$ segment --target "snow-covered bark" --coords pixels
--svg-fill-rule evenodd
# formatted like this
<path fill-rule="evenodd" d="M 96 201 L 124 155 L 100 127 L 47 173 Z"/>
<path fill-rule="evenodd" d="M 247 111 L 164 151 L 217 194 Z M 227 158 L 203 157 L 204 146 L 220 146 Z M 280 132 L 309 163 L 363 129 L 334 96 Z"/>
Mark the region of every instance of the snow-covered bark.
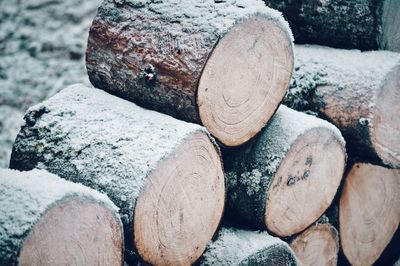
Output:
<path fill-rule="evenodd" d="M 222 214 L 225 191 L 224 177 L 218 149 L 205 129 L 198 125 L 177 120 L 169 116 L 144 109 L 124 100 L 100 90 L 79 85 L 75 85 L 65 89 L 48 100 L 29 109 L 25 116 L 25 123 L 17 137 L 13 150 L 10 167 L 25 170 L 36 167 L 46 169 L 64 178 L 83 184 L 107 194 L 120 209 L 121 218 L 124 226 L 128 252 L 134 248 L 151 263 L 156 264 L 160 258 L 166 263 L 182 263 L 200 256 L 207 242 L 213 235 Z M 159 238 L 163 241 L 163 245 L 147 247 Z M 140 249 L 142 245 L 150 251 Z M 179 252 L 185 253 L 180 258 Z M 203 232 L 198 235 L 196 230 Z"/>
<path fill-rule="evenodd" d="M 53 174 L 43 170 L 35 170 L 24 172 L 0 168 L 0 265 L 39 264 L 45 265 L 58 264 L 85 263 L 85 259 L 92 259 L 91 263 L 110 263 L 114 265 L 122 265 L 123 237 L 122 227 L 117 208 L 105 195 L 81 185 L 66 181 Z M 82 212 L 79 217 L 73 216 L 69 212 Z M 86 251 L 87 257 L 82 256 L 78 249 Z M 89 254 L 94 249 L 103 254 Z M 56 246 L 49 246 L 50 242 Z M 76 221 L 71 223 L 71 219 Z"/>
<path fill-rule="evenodd" d="M 310 46 L 296 45 L 296 52 L 295 71 L 284 104 L 301 111 L 311 111 L 328 120 L 340 129 L 347 142 L 347 149 L 350 155 L 365 160 L 380 162 L 395 168 L 400 167 L 400 106 L 400 89 L 400 54 L 391 52 L 381 51 L 361 52 L 357 50 L 346 50 L 317 46 Z"/>

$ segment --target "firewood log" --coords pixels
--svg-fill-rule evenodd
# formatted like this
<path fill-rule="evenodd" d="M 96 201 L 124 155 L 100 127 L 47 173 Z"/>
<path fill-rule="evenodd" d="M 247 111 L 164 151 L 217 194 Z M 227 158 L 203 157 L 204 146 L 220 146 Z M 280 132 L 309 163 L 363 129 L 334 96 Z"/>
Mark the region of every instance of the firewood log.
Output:
<path fill-rule="evenodd" d="M 336 266 L 338 261 L 339 245 L 339 238 L 337 229 L 328 222 L 322 223 L 318 221 L 318 222 L 314 224 L 299 234 L 293 237 L 289 240 L 289 244 L 298 259 L 301 263 L 301 265 L 316 266 Z"/>
<path fill-rule="evenodd" d="M 253 140 L 238 149 L 226 151 L 224 155 L 225 167 L 227 173 L 228 193 L 228 203 L 233 212 L 248 224 L 261 229 L 266 228 L 272 233 L 281 237 L 286 237 L 301 232 L 318 219 L 330 205 L 340 184 L 345 166 L 346 156 L 344 140 L 338 129 L 331 124 L 321 119 L 298 112 L 281 105 L 281 106 L 263 131 Z"/>
<path fill-rule="evenodd" d="M 400 54 L 383 51 L 362 52 L 355 50 L 343 50 L 317 46 L 304 46 L 298 45 L 296 49 L 296 59 L 295 70 L 288 94 L 283 102 L 288 106 L 298 110 L 310 110 L 316 112 L 319 116 L 328 120 L 340 129 L 347 142 L 347 151 L 351 156 L 360 158 L 360 160 L 383 164 L 396 168 L 400 167 L 400 61 Z"/>
<path fill-rule="evenodd" d="M 366 50 L 385 49 L 395 51 L 400 51 L 400 16 L 400 1 L 396 0 L 349 0 L 345 1 L 327 0 L 305 0 L 301 1 L 295 0 L 263 0 L 267 5 L 282 12 L 289 22 L 297 43 L 313 43 L 342 48 L 355 48 Z"/>
<path fill-rule="evenodd" d="M 279 12 L 266 7 L 262 0 L 250 0 L 244 1 L 230 0 L 222 1 L 202 0 L 127 1 L 105 0 L 101 5 L 90 29 L 86 58 L 86 64 L 90 80 L 94 86 L 130 100 L 144 107 L 162 112 L 183 120 L 203 125 L 225 146 L 237 146 L 247 141 L 259 132 L 273 114 L 286 93 L 293 67 L 293 50 L 291 31 Z"/>
<path fill-rule="evenodd" d="M 400 170 L 394 169 L 390 169 L 375 165 L 363 163 L 356 163 L 351 168 L 345 180 L 344 186 L 339 205 L 339 218 L 340 238 L 343 251 L 349 262 L 353 265 L 372 265 L 380 256 L 390 242 L 396 231 L 399 227 L 400 219 Z M 397 243 L 397 252 L 399 251 Z"/>
<path fill-rule="evenodd" d="M 123 250 L 124 244 L 122 226 L 117 207 L 105 195 L 81 185 L 66 181 L 43 170 L 35 170 L 23 172 L 7 169 L 0 169 L 0 265 L 108 265 L 123 266 Z"/>
<path fill-rule="evenodd" d="M 180 121 L 166 115 L 144 109 L 132 103 L 109 94 L 104 91 L 77 85 L 68 88 L 46 101 L 30 109 L 25 116 L 26 123 L 18 135 L 12 151 L 11 167 L 17 169 L 44 168 L 64 178 L 83 184 L 107 194 L 120 209 L 128 252 L 135 251 L 140 258 L 148 263 L 156 265 L 192 264 L 201 255 L 217 228 L 223 211 L 225 195 L 225 181 L 218 149 L 205 129 L 198 125 Z"/>

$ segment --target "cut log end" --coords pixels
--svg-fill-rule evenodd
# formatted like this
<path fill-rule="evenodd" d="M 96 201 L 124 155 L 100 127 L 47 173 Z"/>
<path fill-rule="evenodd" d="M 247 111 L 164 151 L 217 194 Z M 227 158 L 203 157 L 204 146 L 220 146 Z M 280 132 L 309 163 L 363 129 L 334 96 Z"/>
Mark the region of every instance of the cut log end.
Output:
<path fill-rule="evenodd" d="M 110 210 L 103 206 L 80 197 L 73 197 L 56 203 L 41 218 L 31 231 L 22 248 L 19 258 L 19 265 L 52 265 L 56 264 L 61 265 L 123 265 L 123 240 L 120 222 Z"/>
<path fill-rule="evenodd" d="M 400 98 L 400 61 L 399 64 L 390 71 L 386 76 L 381 89 L 377 95 L 376 102 L 376 108 L 372 122 L 371 135 L 371 141 L 379 157 L 386 164 L 396 168 L 400 168 L 400 104 L 399 106 Z"/>
<path fill-rule="evenodd" d="M 292 235 L 302 231 L 321 216 L 331 203 L 340 183 L 345 165 L 346 155 L 342 144 L 330 130 L 322 128 L 316 128 L 306 132 L 296 140 L 281 163 L 275 176 L 271 184 L 266 201 L 265 219 L 265 223 L 268 229 L 279 236 L 283 237 Z M 320 173 L 325 173 L 322 177 Z"/>
<path fill-rule="evenodd" d="M 204 251 L 208 242 L 216 231 L 223 211 L 225 196 L 225 181 L 219 155 L 215 147 L 204 133 L 195 133 L 177 150 L 176 155 L 166 160 L 150 175 L 148 184 L 138 200 L 135 212 L 134 225 L 135 246 L 139 254 L 145 261 L 154 265 L 188 265 L 194 263 Z"/>
<path fill-rule="evenodd" d="M 340 200 L 339 211 L 340 236 L 344 254 L 352 265 L 371 265 L 378 259 L 398 228 L 400 220 L 400 170 L 395 170 L 369 164 L 355 164 L 351 169 L 346 179 L 344 186 L 343 193 Z"/>
<path fill-rule="evenodd" d="M 336 266 L 339 248 L 339 243 L 338 232 L 332 225 L 328 224 L 319 224 L 311 227 L 305 231 L 294 238 L 290 245 L 299 261 L 300 261 L 302 265 L 323 265 Z"/>
<path fill-rule="evenodd" d="M 261 130 L 276 110 L 286 91 L 291 76 L 293 64 L 293 52 L 290 38 L 281 25 L 260 16 L 256 16 L 235 25 L 219 42 L 213 51 L 204 68 L 199 83 L 197 94 L 197 103 L 201 122 L 214 136 L 226 146 L 237 146 L 246 142 Z"/>

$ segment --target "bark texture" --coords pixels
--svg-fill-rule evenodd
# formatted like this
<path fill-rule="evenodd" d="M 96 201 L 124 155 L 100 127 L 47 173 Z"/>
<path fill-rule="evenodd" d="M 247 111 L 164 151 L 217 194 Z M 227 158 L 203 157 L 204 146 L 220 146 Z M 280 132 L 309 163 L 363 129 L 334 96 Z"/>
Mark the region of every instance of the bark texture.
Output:
<path fill-rule="evenodd" d="M 6 169 L 0 169 L 0 265 L 19 265 L 25 263 L 31 264 L 39 261 L 20 261 L 20 255 L 25 255 L 23 251 L 40 223 L 50 211 L 67 202 L 75 201 L 79 209 L 79 204 L 89 203 L 106 209 L 111 215 L 115 228 L 106 228 L 111 225 L 102 219 L 102 226 L 113 233 L 112 238 L 108 238 L 116 253 L 110 256 L 111 250 L 105 251 L 101 260 L 99 256 L 97 261 L 92 259 L 91 263 L 110 263 L 114 265 L 123 265 L 123 237 L 122 227 L 117 208 L 106 196 L 98 192 L 78 184 L 73 184 L 43 170 L 35 170 L 24 172 Z M 36 243 L 36 250 L 32 250 L 38 257 L 42 256 L 41 265 L 62 264 L 71 263 L 71 257 L 55 257 L 55 261 L 49 262 L 49 258 L 54 258 L 58 250 L 65 249 L 64 255 L 73 255 L 68 250 L 78 249 L 77 245 L 82 244 L 81 238 L 70 244 L 67 238 L 48 250 L 43 250 L 42 247 L 48 239 L 47 236 L 56 233 L 47 231 L 42 236 L 42 240 Z M 94 247 L 101 249 L 104 245 L 105 237 L 99 230 L 96 240 L 92 240 L 90 244 Z M 74 254 L 75 263 L 84 264 L 85 260 L 84 254 Z M 87 237 L 87 231 L 75 227 L 77 236 L 83 238 Z M 49 228 L 56 228 L 60 225 L 55 218 L 54 223 L 48 224 Z M 60 219 L 67 217 L 68 213 L 59 212 Z M 119 261 L 109 261 L 110 257 L 114 259 L 119 257 Z M 82 249 L 90 249 L 87 245 L 83 245 Z M 85 228 L 86 224 L 81 224 L 81 228 Z M 99 215 L 98 220 L 105 217 Z"/>
<path fill-rule="evenodd" d="M 351 156 L 364 160 L 385 164 L 395 168 L 400 166 L 400 119 L 398 115 L 400 95 L 400 56 L 396 53 L 382 51 L 362 52 L 355 50 L 343 50 L 317 46 L 309 46 L 297 45 L 296 52 L 295 72 L 292 79 L 288 93 L 283 101 L 286 105 L 300 111 L 312 112 L 329 121 L 339 128 L 346 140 L 347 150 Z"/>
<path fill-rule="evenodd" d="M 91 27 L 86 55 L 86 64 L 90 80 L 94 86 L 132 101 L 147 108 L 159 111 L 189 122 L 202 123 L 198 112 L 197 93 L 198 85 L 205 66 L 214 49 L 229 31 L 240 23 L 253 18 L 259 18 L 271 22 L 278 27 L 287 40 L 287 44 L 281 43 L 290 54 L 288 62 L 291 68 L 292 46 L 292 39 L 290 29 L 279 12 L 266 7 L 262 1 L 255 0 L 247 1 L 240 1 L 232 0 L 215 2 L 210 0 L 197 1 L 191 0 L 180 1 L 176 0 L 161 1 L 120 1 L 106 0 L 101 5 Z"/>
<path fill-rule="evenodd" d="M 298 233 L 313 223 L 324 211 L 332 200 L 340 183 L 345 164 L 346 158 L 344 147 L 344 141 L 338 129 L 331 124 L 315 117 L 297 112 L 281 104 L 277 112 L 259 135 L 247 144 L 237 149 L 224 151 L 223 157 L 227 174 L 228 194 L 228 205 L 241 219 L 258 228 L 265 228 L 280 236 L 284 237 Z M 266 225 L 268 215 L 267 204 L 271 197 L 271 191 L 279 187 L 287 191 L 296 190 L 300 194 L 309 194 L 312 187 L 318 186 L 327 188 L 321 198 L 316 196 L 297 204 L 305 205 L 310 204 L 307 209 L 317 210 L 308 216 L 293 220 L 291 229 L 280 230 L 281 221 L 276 221 L 272 224 Z M 315 175 L 322 176 L 326 178 L 316 185 L 320 178 L 314 179 L 314 167 L 322 157 L 327 158 L 332 155 L 333 157 L 328 167 L 323 163 L 317 167 L 318 171 Z M 281 199 L 291 203 L 287 206 L 280 206 L 287 209 L 285 216 L 298 211 L 296 206 L 289 206 L 297 200 Z M 327 134 L 327 140 L 318 139 L 319 134 Z M 324 156 L 317 148 L 320 143 L 323 151 L 326 148 Z M 328 145 L 334 143 L 334 150 L 328 149 Z M 333 165 L 335 174 L 327 169 Z M 308 151 L 308 147 L 314 147 L 317 151 Z M 309 189 L 302 188 L 307 182 Z M 312 140 L 306 140 L 309 134 Z M 305 213 L 298 213 L 299 217 Z M 295 188 L 300 187 L 300 192 Z"/>
<path fill-rule="evenodd" d="M 207 235 L 211 238 L 218 224 L 218 220 L 222 214 L 224 194 L 224 180 L 218 151 L 205 129 L 197 125 L 180 121 L 165 115 L 143 109 L 134 104 L 111 95 L 103 91 L 78 85 L 73 85 L 44 102 L 29 109 L 25 117 L 25 122 L 14 144 L 10 166 L 15 169 L 28 170 L 36 167 L 46 169 L 66 179 L 83 184 L 107 194 L 119 208 L 125 231 L 127 252 L 132 252 L 134 248 L 134 222 L 137 204 L 140 200 L 140 196 L 146 191 L 160 197 L 164 196 L 166 201 L 168 195 L 161 194 L 171 188 L 167 181 L 178 176 L 192 180 L 192 172 L 188 173 L 179 165 L 179 148 L 194 137 L 193 150 L 182 155 L 195 160 L 204 155 L 204 160 L 192 167 L 193 175 L 203 182 L 198 186 L 210 192 L 208 199 L 218 198 L 218 202 L 213 202 L 209 208 L 216 219 L 203 224 L 213 226 L 212 232 L 204 231 L 203 235 Z M 161 183 L 162 188 L 152 188 L 158 184 L 156 179 L 151 179 L 155 184 L 148 184 L 150 177 L 159 176 L 164 173 L 159 169 L 169 162 L 175 163 L 175 156 L 178 160 L 176 168 L 178 172 L 164 178 L 165 184 Z M 172 208 L 180 208 L 179 202 L 170 202 Z M 203 152 L 207 145 L 212 145 L 209 153 Z M 203 173 L 201 167 L 206 167 L 213 170 Z M 169 208 L 160 203 L 153 208 Z M 206 189 L 210 186 L 209 179 L 212 184 L 213 192 Z M 198 250 L 205 249 L 206 242 L 203 247 L 199 244 Z M 169 216 L 161 221 L 175 218 Z M 172 211 L 171 216 L 180 214 Z M 148 223 L 152 223 L 153 219 L 149 217 Z M 182 217 L 188 213 L 183 210 Z M 171 222 L 172 226 L 179 223 Z M 164 253 L 169 254 L 167 249 Z"/>
<path fill-rule="evenodd" d="M 305 0 L 264 0 L 266 5 L 281 11 L 289 22 L 297 43 L 311 43 L 343 48 L 367 50 L 374 50 L 380 48 L 396 51 L 400 51 L 398 23 L 399 25 L 400 7 L 398 1 L 394 0 Z"/>
<path fill-rule="evenodd" d="M 224 228 L 221 229 L 217 238 L 214 242 L 210 243 L 199 265 L 209 266 L 214 265 L 221 265 L 225 266 L 232 265 L 274 265 L 279 266 L 283 265 L 288 266 L 293 266 L 298 265 L 296 257 L 287 244 L 278 238 L 269 235 L 265 232 L 250 231 L 233 228 Z"/>

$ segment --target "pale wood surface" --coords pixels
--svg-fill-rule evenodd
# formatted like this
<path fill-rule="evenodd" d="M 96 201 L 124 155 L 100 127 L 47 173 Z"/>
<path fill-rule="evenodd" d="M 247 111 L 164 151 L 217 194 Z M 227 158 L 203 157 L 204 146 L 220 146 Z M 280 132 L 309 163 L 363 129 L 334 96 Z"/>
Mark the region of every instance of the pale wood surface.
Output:
<path fill-rule="evenodd" d="M 214 49 L 204 68 L 199 84 L 197 95 L 197 102 L 199 110 L 200 119 L 203 125 L 226 146 L 237 146 L 247 141 L 260 131 L 276 110 L 286 92 L 291 75 L 293 64 L 292 48 L 291 43 L 286 34 L 278 24 L 261 17 L 254 17 L 235 26 L 218 44 Z"/>
<path fill-rule="evenodd" d="M 25 242 L 20 254 L 19 265 L 23 266 L 34 265 L 90 265 L 94 266 L 101 265 L 105 266 L 112 265 L 122 265 L 123 261 L 123 238 L 120 224 L 109 210 L 102 206 L 78 197 L 77 197 L 57 203 L 45 213 L 34 227 Z"/>
<path fill-rule="evenodd" d="M 296 236 L 290 243 L 290 247 L 292 248 L 301 264 L 305 266 L 336 266 L 338 257 L 339 247 L 339 241 L 338 232 L 331 224 L 325 223 L 327 224 L 318 224 L 314 225 L 307 229 L 303 232 Z"/>
<path fill-rule="evenodd" d="M 279 168 L 275 175 L 269 190 L 266 202 L 265 218 L 265 222 L 268 229 L 281 236 L 286 236 L 295 234 L 303 230 L 312 223 L 317 220 L 330 205 L 335 195 L 341 181 L 346 158 L 343 148 L 329 131 L 320 128 L 316 128 L 307 132 L 298 138 L 289 151 L 281 163 Z"/>
<path fill-rule="evenodd" d="M 225 198 L 220 196 L 225 194 L 225 181 L 219 156 L 214 145 L 209 141 L 208 137 L 202 134 L 196 134 L 185 142 L 177 151 L 174 156 L 162 162 L 158 168 L 150 174 L 148 183 L 137 203 L 134 224 L 135 245 L 138 252 L 144 260 L 154 265 L 188 265 L 194 263 L 204 251 L 209 240 L 216 230 L 222 215 Z"/>
<path fill-rule="evenodd" d="M 291 32 L 287 24 L 277 11 L 267 8 L 261 0 L 249 0 L 239 3 L 235 0 L 219 1 L 220 2 L 187 0 L 183 1 L 171 0 L 160 2 L 141 2 L 137 5 L 132 5 L 127 2 L 118 4 L 111 0 L 105 0 L 101 5 L 90 30 L 86 55 L 86 64 L 91 83 L 95 86 L 127 99 L 147 108 L 162 112 L 183 120 L 205 125 L 214 136 L 226 146 L 237 146 L 248 140 L 260 131 L 275 110 L 285 94 L 293 66 L 293 49 Z"/>
<path fill-rule="evenodd" d="M 369 164 L 356 163 L 351 169 L 346 178 L 342 195 L 340 199 L 339 213 L 340 233 L 341 242 L 344 253 L 351 264 L 356 265 L 371 265 L 377 260 L 387 245 L 398 228 L 400 220 L 400 170 L 395 170 Z"/>

